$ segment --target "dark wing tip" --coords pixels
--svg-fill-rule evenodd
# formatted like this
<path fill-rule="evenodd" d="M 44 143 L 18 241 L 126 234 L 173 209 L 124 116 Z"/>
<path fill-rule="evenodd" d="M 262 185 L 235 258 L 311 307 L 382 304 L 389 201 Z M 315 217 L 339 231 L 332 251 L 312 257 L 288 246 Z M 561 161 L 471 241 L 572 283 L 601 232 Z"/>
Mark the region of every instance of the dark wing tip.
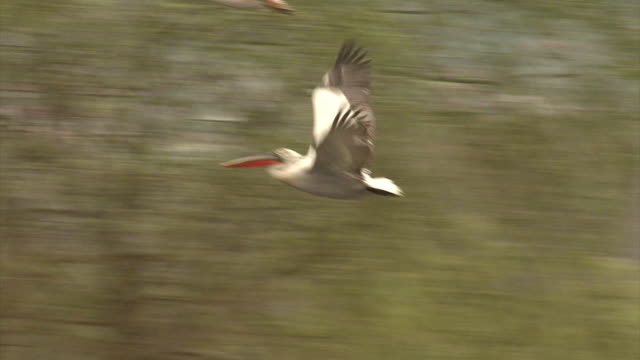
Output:
<path fill-rule="evenodd" d="M 360 46 L 353 40 L 345 40 L 338 54 L 336 61 L 336 65 L 346 65 L 350 64 L 359 65 L 368 65 L 371 60 L 367 58 L 367 53 L 366 49 Z"/>
<path fill-rule="evenodd" d="M 368 102 L 369 90 L 371 86 L 370 73 L 370 64 L 371 60 L 367 57 L 367 51 L 352 40 L 347 40 L 343 44 L 339 51 L 333 67 L 327 72 L 323 78 L 323 82 L 324 86 L 341 88 L 351 105 L 359 104 Z"/>
<path fill-rule="evenodd" d="M 354 108 L 347 108 L 343 110 L 338 111 L 335 117 L 331 126 L 331 132 L 340 128 L 350 128 L 359 124 L 366 126 L 365 120 L 366 116 L 364 109 L 359 107 Z"/>

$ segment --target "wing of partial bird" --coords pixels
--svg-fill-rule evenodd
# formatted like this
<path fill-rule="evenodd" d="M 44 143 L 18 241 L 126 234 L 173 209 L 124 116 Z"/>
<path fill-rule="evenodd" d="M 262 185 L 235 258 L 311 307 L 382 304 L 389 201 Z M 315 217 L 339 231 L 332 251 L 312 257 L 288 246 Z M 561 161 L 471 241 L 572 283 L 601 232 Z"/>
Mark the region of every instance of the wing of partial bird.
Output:
<path fill-rule="evenodd" d="M 346 42 L 340 50 L 334 65 L 323 77 L 323 86 L 316 88 L 313 93 L 314 122 L 312 150 L 316 152 L 315 169 L 329 167 L 334 170 L 359 172 L 361 168 L 367 165 L 373 154 L 373 142 L 375 134 L 375 116 L 369 103 L 370 86 L 369 71 L 369 61 L 366 57 L 366 51 L 351 42 Z"/>
<path fill-rule="evenodd" d="M 285 13 L 292 13 L 295 11 L 283 0 L 212 0 L 220 4 L 232 7 L 248 9 L 267 8 L 273 9 L 273 10 Z"/>
<path fill-rule="evenodd" d="M 220 4 L 236 8 L 243 8 L 247 9 L 254 8 L 261 8 L 262 6 L 261 2 L 257 0 L 212 0 Z"/>

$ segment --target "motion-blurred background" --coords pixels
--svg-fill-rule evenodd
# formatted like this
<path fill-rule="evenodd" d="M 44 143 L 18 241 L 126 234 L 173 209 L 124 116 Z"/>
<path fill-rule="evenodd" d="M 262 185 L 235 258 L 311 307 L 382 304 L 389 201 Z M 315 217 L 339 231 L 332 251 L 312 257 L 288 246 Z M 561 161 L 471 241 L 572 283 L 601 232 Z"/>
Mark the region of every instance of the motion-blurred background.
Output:
<path fill-rule="evenodd" d="M 2 0 L 0 47 L 0 358 L 4 360 L 150 359 L 277 360 L 378 359 L 639 359 L 640 254 L 638 244 L 638 50 L 640 7 L 637 1 L 477 0 L 289 0 L 297 14 L 290 16 L 263 9 L 241 11 L 204 0 Z M 219 161 L 285 146 L 303 153 L 312 136 L 309 91 L 318 83 L 345 38 L 354 38 L 367 47 L 373 60 L 374 104 L 379 120 L 375 174 L 392 178 L 406 191 L 407 198 L 367 197 L 353 202 L 317 198 L 279 183 L 260 171 L 219 168 Z"/>

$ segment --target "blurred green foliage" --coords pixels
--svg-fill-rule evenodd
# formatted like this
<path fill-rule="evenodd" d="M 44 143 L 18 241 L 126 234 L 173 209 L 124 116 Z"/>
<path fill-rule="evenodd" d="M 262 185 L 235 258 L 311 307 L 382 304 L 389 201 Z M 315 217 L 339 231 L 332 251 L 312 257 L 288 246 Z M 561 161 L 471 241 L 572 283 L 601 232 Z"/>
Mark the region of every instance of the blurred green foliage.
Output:
<path fill-rule="evenodd" d="M 0 358 L 5 359 L 446 359 L 637 359 L 640 355 L 640 256 L 638 244 L 638 38 L 640 7 L 636 1 L 596 0 L 578 2 L 473 0 L 457 1 L 291 0 L 296 16 L 230 9 L 205 0 L 118 1 L 114 0 L 0 0 L 0 73 Z M 217 166 L 218 161 L 284 146 L 303 152 L 310 138 L 311 116 L 309 94 L 346 38 L 354 38 L 370 49 L 379 132 L 375 173 L 393 178 L 408 194 L 399 200 L 371 196 L 354 202 L 317 198 L 282 185 L 259 171 L 234 171 Z"/>

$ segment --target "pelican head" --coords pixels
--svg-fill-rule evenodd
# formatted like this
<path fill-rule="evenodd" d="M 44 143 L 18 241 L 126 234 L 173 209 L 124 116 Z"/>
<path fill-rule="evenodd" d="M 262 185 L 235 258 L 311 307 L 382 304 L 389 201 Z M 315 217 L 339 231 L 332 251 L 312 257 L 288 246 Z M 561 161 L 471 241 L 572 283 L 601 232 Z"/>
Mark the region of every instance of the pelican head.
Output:
<path fill-rule="evenodd" d="M 267 166 L 270 168 L 283 168 L 297 161 L 302 158 L 302 155 L 288 148 L 279 148 L 270 153 L 263 154 L 244 157 L 224 162 L 219 165 L 227 167 L 246 167 Z"/>
<path fill-rule="evenodd" d="M 301 159 L 303 156 L 295 151 L 287 148 L 278 148 L 273 151 L 273 153 L 280 157 L 281 160 L 282 158 L 282 163 L 286 164 L 290 164 L 295 162 Z"/>

